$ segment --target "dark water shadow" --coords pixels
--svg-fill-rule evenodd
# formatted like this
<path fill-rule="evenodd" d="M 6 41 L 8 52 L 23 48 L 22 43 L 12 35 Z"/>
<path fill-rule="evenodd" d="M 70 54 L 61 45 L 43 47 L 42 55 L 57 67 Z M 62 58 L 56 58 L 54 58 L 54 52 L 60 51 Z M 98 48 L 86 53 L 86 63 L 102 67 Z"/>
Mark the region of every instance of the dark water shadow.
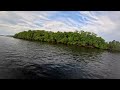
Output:
<path fill-rule="evenodd" d="M 32 64 L 27 66 L 26 66 L 23 68 L 18 68 L 19 71 L 21 71 L 21 74 L 24 75 L 24 79 L 86 79 L 97 78 L 95 79 L 99 78 L 103 78 L 102 76 L 96 75 L 98 76 L 94 75 L 94 77 L 90 75 L 90 74 L 83 70 L 82 69 L 82 68 L 76 65 L 72 64 L 42 64 L 40 65 L 36 64 Z"/>

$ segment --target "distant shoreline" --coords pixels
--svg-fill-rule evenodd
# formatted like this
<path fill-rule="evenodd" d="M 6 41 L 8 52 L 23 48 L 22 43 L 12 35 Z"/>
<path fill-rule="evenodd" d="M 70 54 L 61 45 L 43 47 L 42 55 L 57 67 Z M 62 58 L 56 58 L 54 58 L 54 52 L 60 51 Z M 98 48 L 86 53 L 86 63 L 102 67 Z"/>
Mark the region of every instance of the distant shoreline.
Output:
<path fill-rule="evenodd" d="M 14 37 L 14 35 L 0 35 L 1 36 L 12 37 Z"/>

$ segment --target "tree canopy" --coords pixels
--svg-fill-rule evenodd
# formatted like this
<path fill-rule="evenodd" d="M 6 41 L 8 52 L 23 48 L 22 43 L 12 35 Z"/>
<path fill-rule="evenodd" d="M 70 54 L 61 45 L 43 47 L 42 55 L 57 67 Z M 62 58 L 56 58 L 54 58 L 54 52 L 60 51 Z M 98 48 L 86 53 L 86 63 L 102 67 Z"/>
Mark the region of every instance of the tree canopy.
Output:
<path fill-rule="evenodd" d="M 30 40 L 44 42 L 59 43 L 70 45 L 74 45 L 88 47 L 96 48 L 101 49 L 117 50 L 120 50 L 120 42 L 114 40 L 108 43 L 106 42 L 105 41 L 103 38 L 97 36 L 95 33 L 91 32 L 86 32 L 82 30 L 81 31 L 69 32 L 54 32 L 42 30 L 30 30 L 26 31 L 20 32 L 14 35 L 15 38 L 23 39 L 28 40 Z"/>

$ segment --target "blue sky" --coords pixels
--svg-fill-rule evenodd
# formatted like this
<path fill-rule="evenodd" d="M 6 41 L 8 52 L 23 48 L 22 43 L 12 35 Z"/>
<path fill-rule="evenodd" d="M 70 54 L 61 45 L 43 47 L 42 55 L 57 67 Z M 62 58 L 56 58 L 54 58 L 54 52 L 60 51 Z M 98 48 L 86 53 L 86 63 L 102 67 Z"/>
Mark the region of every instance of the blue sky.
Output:
<path fill-rule="evenodd" d="M 117 40 L 120 41 L 120 29 L 119 31 L 120 25 L 120 11 L 0 11 L 0 34 L 5 35 L 11 34 L 12 35 L 18 32 L 31 29 L 38 30 L 42 30 L 55 31 L 70 31 L 81 30 L 93 32 L 97 34 L 97 35 L 102 37 L 107 41 L 113 40 Z"/>

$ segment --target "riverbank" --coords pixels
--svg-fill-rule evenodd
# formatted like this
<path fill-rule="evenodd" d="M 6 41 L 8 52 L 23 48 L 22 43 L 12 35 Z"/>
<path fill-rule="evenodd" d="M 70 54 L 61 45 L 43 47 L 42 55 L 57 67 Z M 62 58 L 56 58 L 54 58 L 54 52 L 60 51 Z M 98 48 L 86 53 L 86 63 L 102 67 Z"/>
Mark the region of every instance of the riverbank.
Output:
<path fill-rule="evenodd" d="M 105 42 L 105 40 L 103 38 L 99 37 L 94 33 L 90 32 L 79 31 L 78 33 L 78 31 L 74 32 L 55 32 L 40 30 L 32 30 L 34 31 L 28 30 L 30 31 L 24 31 L 16 34 L 12 37 L 26 40 L 36 41 L 43 42 L 55 43 L 56 44 L 58 43 L 67 45 L 71 45 L 83 47 L 90 48 L 94 48 L 106 50 L 112 50 L 110 51 L 114 50 L 112 51 L 116 50 L 119 51 L 120 49 L 120 43 L 118 41 L 112 40 L 114 41 L 107 43 L 109 42 Z"/>

